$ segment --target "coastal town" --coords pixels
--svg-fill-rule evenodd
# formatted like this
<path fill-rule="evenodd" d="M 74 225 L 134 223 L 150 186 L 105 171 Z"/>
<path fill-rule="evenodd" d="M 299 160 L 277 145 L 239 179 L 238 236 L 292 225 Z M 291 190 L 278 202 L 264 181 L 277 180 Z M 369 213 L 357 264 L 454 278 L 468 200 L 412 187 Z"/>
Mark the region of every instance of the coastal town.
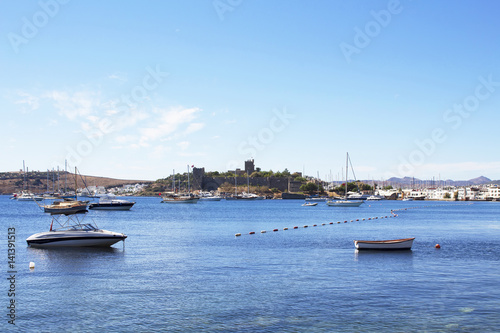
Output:
<path fill-rule="evenodd" d="M 238 168 L 224 172 L 212 171 L 206 172 L 204 167 L 188 167 L 188 172 L 173 174 L 165 178 L 154 181 L 135 181 L 77 175 L 76 180 L 74 174 L 64 171 L 49 171 L 45 172 L 22 170 L 18 172 L 0 172 L 0 194 L 7 194 L 28 192 L 43 196 L 56 196 L 76 192 L 81 197 L 97 197 L 109 194 L 117 196 L 157 196 L 167 192 L 180 193 L 190 192 L 195 195 L 212 194 L 220 195 L 224 198 L 231 197 L 243 193 L 250 193 L 266 199 L 305 199 L 312 198 L 335 199 L 343 197 L 349 200 L 425 200 L 460 201 L 500 201 L 500 187 L 498 181 L 492 181 L 484 176 L 467 181 L 424 181 L 407 177 L 403 179 L 395 178 L 377 182 L 373 181 L 348 179 L 346 192 L 344 180 L 326 180 L 305 175 L 301 172 L 277 171 L 264 171 L 255 165 L 254 159 L 244 161 L 243 169 Z"/>

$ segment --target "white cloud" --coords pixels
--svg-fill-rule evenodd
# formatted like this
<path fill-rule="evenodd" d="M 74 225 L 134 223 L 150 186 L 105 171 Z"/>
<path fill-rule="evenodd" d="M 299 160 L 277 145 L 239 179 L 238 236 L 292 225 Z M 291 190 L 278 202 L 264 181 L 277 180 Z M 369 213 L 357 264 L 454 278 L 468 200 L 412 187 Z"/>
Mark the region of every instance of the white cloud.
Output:
<path fill-rule="evenodd" d="M 139 129 L 142 136 L 141 140 L 148 141 L 156 141 L 174 133 L 183 125 L 187 125 L 185 135 L 202 128 L 198 123 L 190 124 L 197 116 L 197 114 L 202 110 L 198 108 L 190 108 L 186 109 L 177 107 L 178 108 L 172 108 L 168 110 L 155 109 L 154 114 L 158 116 L 155 117 L 156 123 L 152 126 Z"/>
<path fill-rule="evenodd" d="M 185 132 L 185 134 L 190 134 L 200 130 L 205 127 L 205 124 L 203 123 L 192 123 L 190 124 L 189 124 Z"/>
<path fill-rule="evenodd" d="M 183 150 L 185 150 L 190 146 L 190 142 L 186 141 L 182 141 L 182 142 L 177 143 L 177 146 Z"/>
<path fill-rule="evenodd" d="M 78 117 L 85 117 L 91 115 L 99 105 L 99 97 L 97 93 L 89 92 L 82 92 L 70 93 L 62 91 L 50 91 L 52 92 L 45 93 L 43 97 L 47 98 L 55 103 L 55 108 L 59 109 L 59 114 L 66 117 L 71 120 L 75 120 Z"/>
<path fill-rule="evenodd" d="M 13 103 L 18 104 L 25 105 L 27 110 L 27 112 L 32 111 L 34 111 L 38 109 L 40 105 L 38 97 L 31 95 L 25 92 L 18 92 L 17 95 L 22 98 L 18 100 Z"/>

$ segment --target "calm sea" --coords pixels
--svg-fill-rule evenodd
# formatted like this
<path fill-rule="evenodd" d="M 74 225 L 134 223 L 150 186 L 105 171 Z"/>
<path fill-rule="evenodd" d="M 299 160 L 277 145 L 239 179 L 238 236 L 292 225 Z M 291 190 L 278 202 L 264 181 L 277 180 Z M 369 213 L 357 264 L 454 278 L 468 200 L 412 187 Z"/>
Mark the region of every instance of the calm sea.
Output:
<path fill-rule="evenodd" d="M 500 325 L 500 203 L 397 202 L 393 201 L 367 202 L 359 208 L 336 208 L 320 203 L 315 207 L 301 207 L 302 201 L 284 200 L 200 202 L 194 205 L 162 205 L 159 198 L 133 198 L 137 203 L 130 212 L 89 212 L 87 219 L 92 218 L 100 228 L 127 234 L 129 239 L 106 250 L 85 248 L 81 249 L 50 250 L 27 248 L 25 239 L 32 234 L 49 229 L 50 216 L 41 212 L 35 203 L 14 201 L 0 195 L 0 222 L 3 236 L 2 330 L 14 328 L 8 321 L 9 291 L 7 247 L 8 227 L 14 227 L 16 237 L 15 330 L 25 332 L 373 332 L 499 332 Z M 416 237 L 412 251 L 356 253 L 353 239 L 389 239 Z M 391 209 L 413 208 L 396 212 L 398 217 L 389 217 Z M 28 262 L 35 262 L 36 268 L 30 271 Z"/>

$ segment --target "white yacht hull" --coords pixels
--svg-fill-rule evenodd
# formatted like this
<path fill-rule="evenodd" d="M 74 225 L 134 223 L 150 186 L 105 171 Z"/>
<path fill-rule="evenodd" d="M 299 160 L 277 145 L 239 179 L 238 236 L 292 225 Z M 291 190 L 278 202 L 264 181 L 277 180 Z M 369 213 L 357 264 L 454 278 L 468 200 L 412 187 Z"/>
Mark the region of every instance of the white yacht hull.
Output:
<path fill-rule="evenodd" d="M 160 202 L 164 203 L 175 204 L 193 204 L 198 202 L 199 198 L 180 199 L 171 199 L 165 198 Z"/>
<path fill-rule="evenodd" d="M 363 201 L 347 200 L 338 200 L 334 201 L 328 201 L 325 203 L 329 206 L 338 207 L 359 207 L 362 203 L 363 205 Z"/>

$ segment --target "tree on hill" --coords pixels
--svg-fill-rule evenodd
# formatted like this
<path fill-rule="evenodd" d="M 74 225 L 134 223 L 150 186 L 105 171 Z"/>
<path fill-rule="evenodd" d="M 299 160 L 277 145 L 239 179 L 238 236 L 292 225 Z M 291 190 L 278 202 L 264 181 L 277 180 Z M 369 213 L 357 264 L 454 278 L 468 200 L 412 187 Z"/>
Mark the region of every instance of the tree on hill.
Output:
<path fill-rule="evenodd" d="M 314 192 L 318 190 L 318 185 L 315 184 L 311 182 L 309 182 L 309 183 L 301 185 L 300 188 L 300 190 L 304 192 L 308 192 L 309 194 L 313 194 Z"/>

